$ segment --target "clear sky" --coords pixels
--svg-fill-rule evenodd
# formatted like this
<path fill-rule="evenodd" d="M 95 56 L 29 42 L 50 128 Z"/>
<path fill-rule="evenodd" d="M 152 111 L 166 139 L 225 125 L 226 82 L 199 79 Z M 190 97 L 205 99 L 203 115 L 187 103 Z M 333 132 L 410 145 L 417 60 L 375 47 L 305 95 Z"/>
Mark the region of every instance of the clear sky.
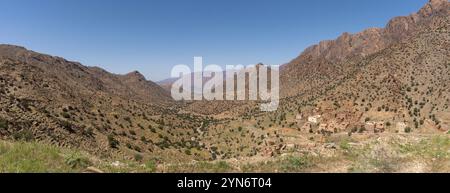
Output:
<path fill-rule="evenodd" d="M 383 27 L 389 19 L 395 16 L 408 15 L 423 6 L 428 0 L 0 0 L 0 43 L 20 45 L 32 50 L 77 61 L 89 66 L 99 66 L 111 72 L 121 74 L 137 70 L 144 74 L 149 79 L 156 81 L 169 77 L 173 66 L 179 64 L 193 65 L 193 56 L 204 56 L 204 64 L 233 65 L 239 64 L 246 65 L 255 64 L 261 62 L 267 64 L 284 64 L 299 55 L 303 49 L 321 40 L 335 38 L 344 32 L 357 32 L 369 27 Z"/>

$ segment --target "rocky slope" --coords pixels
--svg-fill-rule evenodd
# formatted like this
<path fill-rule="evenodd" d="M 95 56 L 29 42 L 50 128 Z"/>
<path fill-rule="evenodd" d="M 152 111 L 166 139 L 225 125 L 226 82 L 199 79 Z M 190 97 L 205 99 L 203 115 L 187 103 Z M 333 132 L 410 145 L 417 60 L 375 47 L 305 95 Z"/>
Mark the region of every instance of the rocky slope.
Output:
<path fill-rule="evenodd" d="M 397 17 L 393 19 L 387 24 L 385 28 L 371 28 L 359 33 L 353 34 L 346 33 L 334 40 L 323 41 L 306 49 L 302 54 L 283 67 L 281 78 L 283 96 L 293 96 L 298 94 L 307 92 L 312 88 L 303 83 L 312 79 L 311 73 L 318 70 L 322 79 L 327 79 L 336 70 L 335 64 L 354 58 L 366 57 L 387 48 L 392 45 L 405 40 L 424 31 L 434 30 L 447 24 L 450 11 L 450 3 L 446 0 L 430 0 L 425 6 L 416 13 L 409 16 Z M 320 85 L 313 84 L 310 86 L 320 87 Z"/>
<path fill-rule="evenodd" d="M 0 137 L 6 139 L 38 140 L 57 145 L 84 149 L 96 154 L 111 156 L 121 155 L 131 157 L 136 153 L 148 153 L 162 151 L 158 146 L 165 147 L 167 140 L 177 141 L 182 137 L 175 137 L 175 133 L 186 133 L 190 131 L 185 128 L 193 128 L 201 124 L 190 120 L 195 119 L 187 115 L 182 117 L 173 110 L 176 106 L 167 92 L 156 84 L 146 80 L 140 73 L 135 72 L 125 75 L 115 75 L 96 67 L 87 67 L 75 62 L 71 62 L 61 58 L 37 53 L 21 47 L 6 45 L 0 45 Z M 176 129 L 168 131 L 162 131 L 173 125 L 179 125 Z M 191 136 L 185 136 L 187 140 Z"/>

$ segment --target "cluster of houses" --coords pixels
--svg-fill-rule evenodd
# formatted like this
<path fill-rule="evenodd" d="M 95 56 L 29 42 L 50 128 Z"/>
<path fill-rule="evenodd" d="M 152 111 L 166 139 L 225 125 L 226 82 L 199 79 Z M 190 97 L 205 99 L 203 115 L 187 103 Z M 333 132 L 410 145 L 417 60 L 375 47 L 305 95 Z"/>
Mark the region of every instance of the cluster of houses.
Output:
<path fill-rule="evenodd" d="M 385 129 L 385 124 L 384 122 L 368 121 L 370 122 L 366 122 L 365 126 L 365 130 L 366 132 L 375 133 L 382 133 L 384 132 L 386 128 Z"/>
<path fill-rule="evenodd" d="M 330 123 L 326 124 L 324 123 L 319 125 L 318 129 L 318 133 L 330 135 L 331 134 L 343 132 L 348 128 L 349 124 L 348 122 L 343 122 L 339 123 L 335 121 L 331 121 Z"/>
<path fill-rule="evenodd" d="M 318 133 L 323 134 L 328 134 L 339 133 L 346 130 L 348 128 L 349 124 L 350 123 L 343 121 L 346 119 L 342 119 L 342 121 L 338 122 L 341 119 L 331 121 L 327 123 L 322 123 L 323 121 L 323 116 L 321 115 L 313 115 L 315 116 L 310 116 L 307 118 L 307 122 L 302 126 L 302 130 L 305 131 Z M 303 116 L 299 115 L 296 117 L 298 121 L 302 121 L 301 120 Z M 317 129 L 313 130 L 313 127 Z"/>
<path fill-rule="evenodd" d="M 360 120 L 361 116 L 347 117 L 349 116 L 344 113 L 335 116 L 335 118 L 331 120 L 324 122 L 323 119 L 323 115 L 320 114 L 309 116 L 304 121 L 304 115 L 300 114 L 297 115 L 296 118 L 297 123 L 302 124 L 301 130 L 306 132 L 310 132 L 322 134 L 331 134 L 343 132 L 347 131 L 350 126 L 350 120 L 353 120 L 353 118 Z M 356 127 L 360 128 L 364 128 L 358 132 L 371 133 L 382 133 L 386 131 L 387 127 L 386 123 L 382 121 L 370 121 L 363 123 Z M 394 126 L 399 133 L 404 133 L 406 128 L 407 128 L 407 124 L 403 122 L 397 122 Z"/>
<path fill-rule="evenodd" d="M 274 140 L 269 140 L 266 140 L 266 147 L 264 148 L 262 152 L 262 156 L 269 157 L 274 157 L 275 155 L 279 155 L 284 152 L 297 150 L 296 149 L 298 148 L 298 145 L 294 144 L 284 144 L 278 143 Z"/>
<path fill-rule="evenodd" d="M 364 123 L 360 123 L 356 125 L 351 125 L 350 122 L 358 122 L 362 117 L 362 113 L 345 113 L 337 114 L 331 119 L 323 120 L 325 119 L 323 115 L 315 111 L 312 116 L 306 116 L 302 114 L 299 114 L 295 117 L 298 124 L 301 125 L 302 123 L 301 131 L 311 133 L 321 134 L 324 135 L 328 135 L 345 132 L 349 131 L 349 128 L 354 126 L 359 129 L 358 132 L 363 133 L 381 133 L 385 132 L 390 125 L 382 121 L 368 121 Z M 293 144 L 284 144 L 281 142 L 274 139 L 266 139 L 265 143 L 266 147 L 262 151 L 261 153 L 263 156 L 270 157 L 281 154 L 281 153 L 297 149 L 297 145 Z M 392 127 L 397 129 L 395 130 L 400 133 L 404 133 L 407 127 L 407 124 L 403 122 L 398 122 Z"/>

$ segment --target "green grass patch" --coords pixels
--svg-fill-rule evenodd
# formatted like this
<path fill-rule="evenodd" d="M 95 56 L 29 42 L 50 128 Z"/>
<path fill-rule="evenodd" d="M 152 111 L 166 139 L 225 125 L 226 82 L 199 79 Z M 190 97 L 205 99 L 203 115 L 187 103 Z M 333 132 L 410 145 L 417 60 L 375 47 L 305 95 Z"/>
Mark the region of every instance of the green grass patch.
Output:
<path fill-rule="evenodd" d="M 12 143 L 8 142 L 0 141 L 0 172 L 5 173 L 32 173 L 75 172 L 79 172 L 81 168 L 85 166 L 87 158 L 73 152 L 63 152 L 59 148 L 34 142 L 29 143 L 27 142 L 16 142 Z"/>
<path fill-rule="evenodd" d="M 290 156 L 281 160 L 281 171 L 290 173 L 293 172 L 304 172 L 305 169 L 313 167 L 315 165 L 313 161 L 313 158 L 307 155 L 302 155 L 304 156 Z"/>
<path fill-rule="evenodd" d="M 190 164 L 172 165 L 168 167 L 168 171 L 171 172 L 192 172 L 213 173 L 221 173 L 234 172 L 233 168 L 226 162 L 224 161 L 220 161 L 218 162 L 198 162 L 194 164 Z"/>

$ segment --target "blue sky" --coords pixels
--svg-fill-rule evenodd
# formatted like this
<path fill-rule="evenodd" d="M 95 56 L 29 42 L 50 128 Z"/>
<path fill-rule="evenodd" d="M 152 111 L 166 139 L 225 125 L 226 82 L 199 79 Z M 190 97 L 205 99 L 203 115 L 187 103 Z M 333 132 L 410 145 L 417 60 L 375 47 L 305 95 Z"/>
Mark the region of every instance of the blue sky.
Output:
<path fill-rule="evenodd" d="M 192 65 L 194 56 L 204 56 L 204 64 L 233 65 L 239 64 L 246 65 L 255 64 L 261 62 L 267 64 L 284 64 L 299 55 L 303 49 L 324 39 L 333 39 L 345 32 L 357 32 L 369 27 L 383 27 L 389 19 L 395 16 L 408 15 L 416 11 L 428 1 L 426 0 L 271 0 L 0 0 L 0 43 L 20 45 L 32 50 L 77 61 L 89 66 L 99 66 L 111 72 L 121 74 L 137 70 L 141 72 L 149 79 L 157 81 L 169 77 L 173 65 L 182 64 Z"/>

